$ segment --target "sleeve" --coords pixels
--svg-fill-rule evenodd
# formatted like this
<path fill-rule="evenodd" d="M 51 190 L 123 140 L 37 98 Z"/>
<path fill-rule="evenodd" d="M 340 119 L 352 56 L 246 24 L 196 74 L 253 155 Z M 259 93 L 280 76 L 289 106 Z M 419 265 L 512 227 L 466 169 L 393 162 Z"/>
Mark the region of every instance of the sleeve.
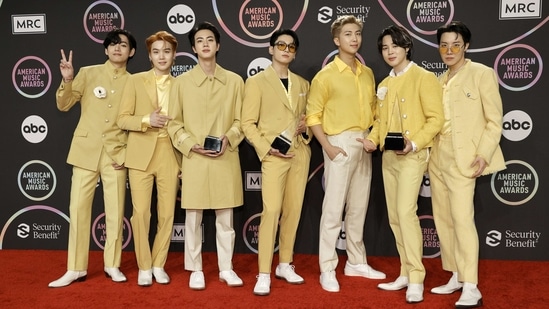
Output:
<path fill-rule="evenodd" d="M 168 122 L 168 133 L 172 141 L 173 146 L 186 157 L 192 156 L 191 148 L 196 144 L 198 144 L 193 136 L 185 130 L 184 118 L 183 116 L 184 112 L 183 109 L 181 82 L 181 78 L 176 78 L 170 90 L 170 101 L 168 113 L 173 119 Z"/>
<path fill-rule="evenodd" d="M 322 124 L 322 119 L 324 110 L 325 100 L 327 96 L 327 91 L 325 87 L 321 81 L 316 77 L 312 81 L 307 101 L 306 112 L 306 122 L 309 127 L 316 125 Z"/>
<path fill-rule="evenodd" d="M 502 132 L 503 113 L 502 102 L 499 90 L 499 86 L 496 74 L 491 68 L 489 68 L 483 72 L 480 79 L 479 89 L 484 116 L 486 124 L 478 145 L 477 154 L 486 160 L 489 165 L 490 161 L 498 147 Z"/>
<path fill-rule="evenodd" d="M 72 81 L 66 83 L 62 80 L 60 85 L 56 92 L 56 102 L 58 110 L 66 112 L 68 111 L 82 98 L 86 83 L 86 69 L 82 68 Z"/>
<path fill-rule="evenodd" d="M 136 91 L 136 78 L 133 76 L 131 76 L 125 85 L 122 96 L 120 106 L 119 114 L 117 120 L 117 125 L 123 130 L 134 131 L 138 131 L 145 132 L 148 127 L 143 125 L 143 115 L 135 115 L 136 104 L 137 100 Z"/>
<path fill-rule="evenodd" d="M 242 111 L 242 128 L 246 137 L 255 149 L 258 156 L 261 162 L 266 157 L 271 148 L 269 141 L 264 137 L 258 127 L 259 120 L 262 101 L 262 92 L 255 78 L 248 78 L 245 85 L 245 92 Z"/>
<path fill-rule="evenodd" d="M 234 105 L 233 122 L 229 130 L 225 135 L 228 138 L 230 150 L 233 151 L 237 150 L 240 143 L 244 137 L 241 126 L 241 120 L 242 104 L 244 92 L 244 83 L 241 77 L 237 76 L 237 80 L 234 86 L 236 88 L 234 94 Z"/>
<path fill-rule="evenodd" d="M 438 80 L 434 74 L 430 72 L 426 72 L 420 82 L 418 91 L 421 104 L 422 111 L 425 118 L 425 122 L 418 132 L 413 136 L 411 136 L 411 139 L 418 149 L 422 149 L 431 143 L 433 139 L 440 131 L 444 123 L 444 117 L 442 101 L 442 88 Z"/>

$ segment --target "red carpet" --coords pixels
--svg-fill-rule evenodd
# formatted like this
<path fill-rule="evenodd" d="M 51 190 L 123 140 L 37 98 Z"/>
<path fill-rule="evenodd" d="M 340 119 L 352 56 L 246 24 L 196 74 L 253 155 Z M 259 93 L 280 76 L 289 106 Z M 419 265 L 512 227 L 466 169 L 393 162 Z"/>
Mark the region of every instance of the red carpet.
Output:
<path fill-rule="evenodd" d="M 449 276 L 440 269 L 440 259 L 424 259 L 427 272 L 423 303 L 411 305 L 405 303 L 405 290 L 390 292 L 377 289 L 379 281 L 343 275 L 343 267 L 346 257 L 341 255 L 337 276 L 341 287 L 340 293 L 331 293 L 323 291 L 318 281 L 318 257 L 314 255 L 295 255 L 296 271 L 306 279 L 305 285 L 292 285 L 272 277 L 270 296 L 256 296 L 252 293 L 257 273 L 256 254 L 238 254 L 233 257 L 234 269 L 244 281 L 244 287 L 230 288 L 218 281 L 218 273 L 215 253 L 205 253 L 203 258 L 206 281 L 206 289 L 202 291 L 193 291 L 188 288 L 189 272 L 183 270 L 183 252 L 171 252 L 165 269 L 173 280 L 169 285 L 154 284 L 147 288 L 137 286 L 137 269 L 133 252 L 124 252 L 121 269 L 129 280 L 125 283 L 114 283 L 105 277 L 102 268 L 102 252 L 93 250 L 90 254 L 90 264 L 87 280 L 62 288 L 47 288 L 48 283 L 64 274 L 66 263 L 66 252 L 43 250 L 0 250 L 0 260 L 4 275 L 0 282 L 0 307 L 5 308 L 170 308 L 178 307 L 191 308 L 405 308 L 453 308 L 461 293 L 443 296 L 428 293 L 432 287 L 445 283 Z M 549 262 L 480 260 L 480 287 L 484 301 L 484 308 L 549 308 Z M 373 267 L 386 273 L 391 280 L 398 276 L 399 263 L 397 257 L 369 257 L 369 262 Z"/>

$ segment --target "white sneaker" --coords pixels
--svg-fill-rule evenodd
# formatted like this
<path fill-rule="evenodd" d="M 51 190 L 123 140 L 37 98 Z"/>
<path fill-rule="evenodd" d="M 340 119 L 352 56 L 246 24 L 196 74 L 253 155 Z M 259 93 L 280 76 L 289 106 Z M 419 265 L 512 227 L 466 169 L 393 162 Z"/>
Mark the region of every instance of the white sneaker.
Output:
<path fill-rule="evenodd" d="M 338 281 L 337 282 L 335 271 L 331 270 L 333 271 L 322 272 L 320 276 L 320 283 L 323 289 L 329 292 L 339 292 L 340 289 Z"/>
<path fill-rule="evenodd" d="M 456 291 L 462 288 L 463 287 L 463 283 L 459 282 L 458 279 L 458 273 L 454 271 L 452 276 L 449 280 L 447 284 L 432 288 L 431 293 L 444 295 L 449 294 L 451 294 Z"/>
<path fill-rule="evenodd" d="M 243 286 L 243 282 L 233 270 L 230 270 L 226 271 L 220 271 L 219 276 L 219 281 L 227 283 L 228 286 L 232 287 L 236 287 Z"/>
<path fill-rule="evenodd" d="M 157 283 L 162 284 L 169 284 L 170 282 L 170 278 L 163 268 L 157 267 L 153 267 L 152 269 L 152 273 Z"/>
<path fill-rule="evenodd" d="M 261 296 L 265 296 L 270 294 L 270 282 L 271 284 L 270 274 L 265 274 L 261 273 L 256 277 L 257 281 L 254 288 L 253 293 L 256 295 Z"/>
<path fill-rule="evenodd" d="M 482 296 L 476 284 L 465 282 L 463 285 L 463 290 L 461 295 L 459 299 L 455 304 L 455 308 L 474 308 L 482 306 Z"/>
<path fill-rule="evenodd" d="M 418 303 L 423 301 L 423 295 L 424 287 L 422 283 L 408 283 L 408 288 L 406 292 L 406 302 L 409 303 Z"/>
<path fill-rule="evenodd" d="M 56 280 L 49 283 L 48 287 L 52 287 L 53 288 L 58 287 L 62 287 L 67 286 L 74 282 L 81 282 L 86 280 L 87 275 L 87 271 L 74 271 L 68 270 L 63 276 Z"/>
<path fill-rule="evenodd" d="M 191 274 L 189 282 L 189 287 L 194 290 L 201 290 L 205 289 L 205 280 L 204 275 L 202 271 L 193 271 Z"/>
<path fill-rule="evenodd" d="M 280 263 L 276 268 L 275 273 L 275 277 L 278 279 L 285 279 L 288 283 L 293 284 L 300 284 L 304 283 L 304 279 L 302 277 L 295 273 L 295 267 L 296 266 L 285 263 Z"/>
<path fill-rule="evenodd" d="M 382 283 L 378 284 L 378 288 L 384 290 L 391 291 L 395 291 L 403 289 L 407 287 L 408 285 L 408 277 L 403 276 L 399 276 L 394 282 L 384 283 Z"/>
<path fill-rule="evenodd" d="M 147 287 L 152 285 L 152 270 L 150 269 L 148 270 L 139 270 L 138 273 L 138 285 L 143 287 Z"/>
<path fill-rule="evenodd" d="M 347 261 L 344 270 L 344 274 L 347 276 L 359 276 L 371 279 L 385 279 L 386 275 L 383 273 L 374 269 L 370 266 L 367 264 L 358 264 L 354 265 L 349 263 L 349 261 Z"/>
<path fill-rule="evenodd" d="M 125 282 L 128 280 L 127 279 L 124 275 L 119 269 L 118 267 L 104 267 L 104 271 L 106 276 L 109 278 L 111 278 L 113 282 Z"/>

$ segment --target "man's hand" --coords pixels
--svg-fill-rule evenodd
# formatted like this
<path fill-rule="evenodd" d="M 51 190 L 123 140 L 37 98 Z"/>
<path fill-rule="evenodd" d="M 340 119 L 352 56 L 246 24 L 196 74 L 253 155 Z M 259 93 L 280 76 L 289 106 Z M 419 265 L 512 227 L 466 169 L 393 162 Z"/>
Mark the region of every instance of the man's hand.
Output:
<path fill-rule="evenodd" d="M 68 60 L 67 59 L 63 49 L 61 49 L 61 55 L 62 57 L 60 63 L 60 71 L 62 75 L 64 83 L 65 82 L 69 82 L 73 80 L 74 76 L 74 69 L 72 63 L 72 50 L 70 50 Z"/>
<path fill-rule="evenodd" d="M 371 141 L 367 139 L 362 138 L 358 138 L 356 139 L 359 143 L 360 141 L 363 145 L 363 148 L 365 151 L 370 153 L 371 152 L 375 151 L 377 148 L 377 146 Z"/>
<path fill-rule="evenodd" d="M 150 114 L 150 123 L 151 127 L 160 128 L 165 127 L 168 123 L 168 121 L 173 119 L 173 118 L 166 115 L 161 114 L 161 107 L 159 107 Z"/>
<path fill-rule="evenodd" d="M 478 166 L 477 170 L 475 172 L 472 176 L 474 178 L 481 176 L 487 165 L 487 162 L 482 157 L 478 156 L 476 156 L 475 160 L 472 162 L 471 167 Z"/>

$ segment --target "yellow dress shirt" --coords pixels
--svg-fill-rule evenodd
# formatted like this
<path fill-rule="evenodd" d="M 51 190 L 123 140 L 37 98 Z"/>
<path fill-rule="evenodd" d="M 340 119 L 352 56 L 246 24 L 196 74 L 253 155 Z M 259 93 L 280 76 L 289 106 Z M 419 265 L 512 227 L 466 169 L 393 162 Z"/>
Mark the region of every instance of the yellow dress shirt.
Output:
<path fill-rule="evenodd" d="M 306 111 L 306 121 L 308 126 L 312 126 L 321 124 L 325 133 L 329 135 L 334 135 L 346 131 L 364 131 L 372 125 L 374 117 L 375 99 L 375 82 L 372 70 L 368 67 L 356 60 L 356 73 L 336 55 L 335 59 L 318 72 L 312 81 Z"/>

